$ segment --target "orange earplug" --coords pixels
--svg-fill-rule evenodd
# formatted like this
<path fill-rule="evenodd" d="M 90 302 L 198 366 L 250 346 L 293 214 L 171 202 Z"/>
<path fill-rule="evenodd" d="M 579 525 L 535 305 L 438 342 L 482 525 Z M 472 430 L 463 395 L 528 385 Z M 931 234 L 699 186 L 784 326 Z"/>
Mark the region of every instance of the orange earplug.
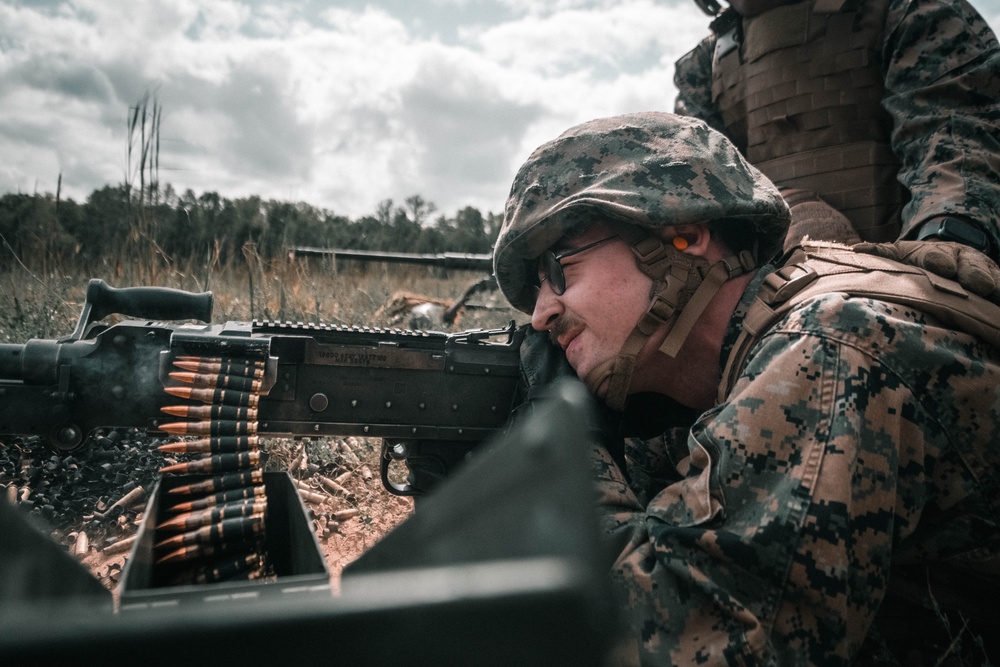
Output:
<path fill-rule="evenodd" d="M 689 247 L 689 243 L 684 237 L 679 236 L 672 238 L 672 243 L 675 248 L 680 251 L 684 250 Z"/>

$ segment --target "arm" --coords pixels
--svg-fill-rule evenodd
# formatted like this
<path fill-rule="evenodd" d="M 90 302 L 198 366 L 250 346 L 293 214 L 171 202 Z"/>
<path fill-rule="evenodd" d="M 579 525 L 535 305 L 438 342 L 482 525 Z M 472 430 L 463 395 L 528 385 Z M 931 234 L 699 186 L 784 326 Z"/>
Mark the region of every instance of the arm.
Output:
<path fill-rule="evenodd" d="M 674 80 L 678 93 L 675 103 L 675 113 L 700 118 L 717 130 L 725 134 L 725 126 L 721 117 L 712 102 L 712 66 L 716 37 L 712 34 L 705 38 L 691 51 L 680 58 L 676 63 Z"/>
<path fill-rule="evenodd" d="M 975 224 L 991 238 L 994 256 L 1000 246 L 1000 105 L 1000 81 L 995 74 L 1000 68 L 1000 49 L 995 36 L 982 18 L 965 1 L 912 0 L 893 4 L 888 18 L 883 53 L 886 93 L 883 104 L 894 121 L 891 145 L 902 163 L 899 180 L 910 192 L 911 200 L 904 209 L 902 238 L 915 238 L 921 224 L 940 216 L 953 216 Z"/>
<path fill-rule="evenodd" d="M 637 503 L 620 472 L 599 449 L 594 458 L 604 513 L 603 522 L 618 555 L 611 569 L 627 592 L 629 621 L 646 661 L 672 659 L 675 664 L 733 664 L 801 661 L 823 664 L 848 663 L 864 637 L 884 592 L 893 537 L 897 463 L 895 423 L 886 424 L 885 414 L 898 414 L 909 399 L 907 391 L 886 381 L 869 355 L 847 344 L 814 336 L 776 335 L 764 340 L 726 403 L 703 415 L 689 435 L 690 457 L 678 467 L 685 479 L 664 488 L 645 508 Z M 910 435 L 915 451 L 920 443 Z"/>

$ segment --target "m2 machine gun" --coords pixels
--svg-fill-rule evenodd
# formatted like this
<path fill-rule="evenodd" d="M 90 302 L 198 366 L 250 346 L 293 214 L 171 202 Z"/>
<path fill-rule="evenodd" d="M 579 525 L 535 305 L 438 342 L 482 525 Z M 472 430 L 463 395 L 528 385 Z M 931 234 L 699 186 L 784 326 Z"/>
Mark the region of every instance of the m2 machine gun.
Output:
<path fill-rule="evenodd" d="M 410 496 L 428 488 L 478 443 L 504 424 L 516 399 L 521 333 L 513 327 L 448 334 L 405 330 L 265 322 L 228 322 L 224 324 L 192 324 L 185 321 L 211 322 L 212 294 L 153 287 L 111 288 L 101 280 L 91 280 L 77 327 L 68 337 L 56 340 L 33 339 L 24 344 L 0 344 L 0 434 L 37 435 L 62 452 L 80 448 L 88 434 L 100 427 L 139 427 L 153 433 L 225 437 L 318 437 L 346 435 L 383 438 L 382 479 L 389 492 Z M 405 462 L 412 471 L 407 484 L 390 481 L 389 469 L 393 461 Z M 178 397 L 214 404 L 178 409 Z M 135 318 L 108 325 L 100 321 L 113 313 Z M 174 415 L 209 419 L 178 424 Z"/>

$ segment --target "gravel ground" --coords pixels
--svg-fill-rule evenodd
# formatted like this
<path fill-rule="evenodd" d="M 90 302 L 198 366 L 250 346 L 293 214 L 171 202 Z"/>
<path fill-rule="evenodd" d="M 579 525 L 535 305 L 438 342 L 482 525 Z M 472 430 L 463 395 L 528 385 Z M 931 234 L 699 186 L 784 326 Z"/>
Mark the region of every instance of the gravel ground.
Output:
<path fill-rule="evenodd" d="M 15 503 L 51 530 L 52 539 L 78 558 L 104 586 L 116 594 L 132 539 L 142 521 L 142 515 L 161 468 L 177 460 L 156 450 L 164 441 L 132 429 L 101 431 L 90 438 L 80 450 L 69 454 L 55 452 L 35 438 L 0 440 L 0 482 L 6 501 Z M 386 493 L 378 478 L 378 442 L 348 438 L 297 443 L 289 441 L 268 441 L 264 446 L 269 455 L 266 470 L 290 471 L 299 488 L 331 575 L 331 586 L 336 593 L 341 570 L 412 512 L 412 501 Z M 336 488 L 328 484 L 337 479 Z"/>

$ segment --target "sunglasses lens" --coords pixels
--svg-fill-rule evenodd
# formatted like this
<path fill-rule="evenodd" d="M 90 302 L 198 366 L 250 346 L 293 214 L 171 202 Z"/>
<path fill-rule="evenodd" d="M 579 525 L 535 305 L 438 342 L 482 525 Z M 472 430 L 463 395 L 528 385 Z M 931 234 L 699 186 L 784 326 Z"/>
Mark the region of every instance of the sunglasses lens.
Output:
<path fill-rule="evenodd" d="M 565 280 L 561 265 L 555 254 L 550 251 L 543 254 L 540 268 L 545 278 L 549 283 L 551 288 L 555 294 L 562 295 L 565 289 Z"/>

